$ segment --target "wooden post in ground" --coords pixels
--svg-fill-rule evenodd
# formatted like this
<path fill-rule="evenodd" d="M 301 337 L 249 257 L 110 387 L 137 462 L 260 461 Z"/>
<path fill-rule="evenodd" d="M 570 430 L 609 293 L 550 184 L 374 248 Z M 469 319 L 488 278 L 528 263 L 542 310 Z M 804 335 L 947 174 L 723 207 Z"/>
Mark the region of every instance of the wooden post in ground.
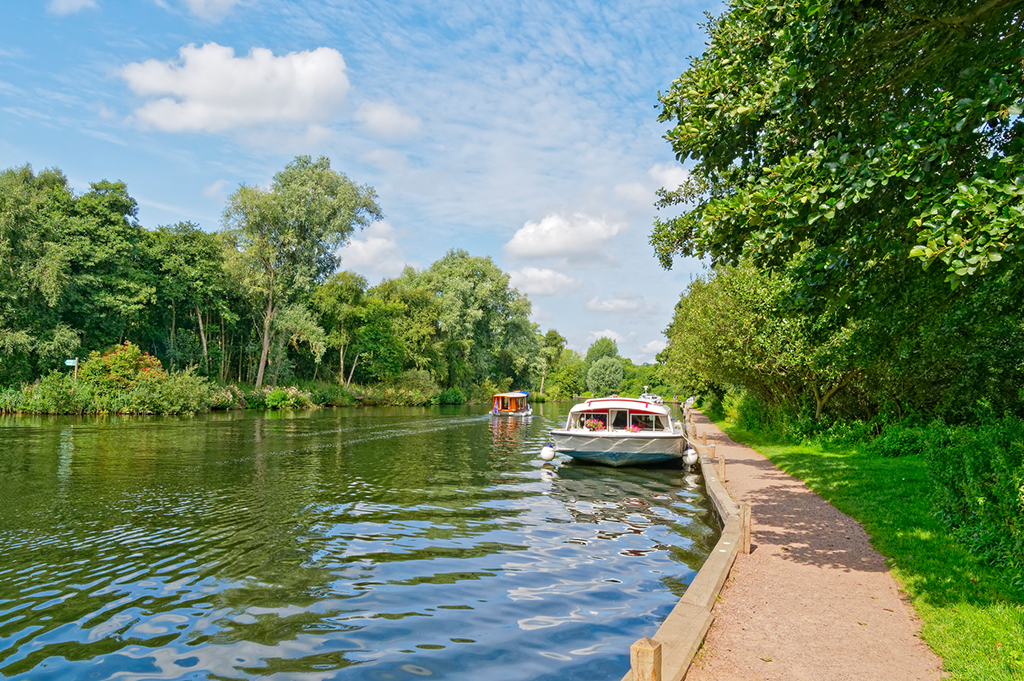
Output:
<path fill-rule="evenodd" d="M 715 459 L 716 457 L 716 445 L 712 444 L 709 448 L 709 454 L 710 458 Z"/>
<path fill-rule="evenodd" d="M 722 483 L 726 483 L 726 465 L 725 458 L 724 454 L 718 459 L 719 465 L 719 478 Z"/>
<path fill-rule="evenodd" d="M 740 550 L 745 554 L 749 555 L 751 547 L 751 508 L 750 504 L 742 504 L 740 508 L 741 512 L 741 531 Z"/>
<path fill-rule="evenodd" d="M 702 434 L 702 444 L 707 447 L 707 433 L 705 430 Z"/>
<path fill-rule="evenodd" d="M 630 653 L 632 681 L 662 681 L 662 644 L 649 638 L 643 638 L 631 645 Z"/>

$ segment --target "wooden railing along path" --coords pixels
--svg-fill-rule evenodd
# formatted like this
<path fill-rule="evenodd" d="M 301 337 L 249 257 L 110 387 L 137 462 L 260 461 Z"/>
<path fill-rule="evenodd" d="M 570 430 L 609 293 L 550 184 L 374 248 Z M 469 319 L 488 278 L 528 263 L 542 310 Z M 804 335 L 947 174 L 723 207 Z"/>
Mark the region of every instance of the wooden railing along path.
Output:
<path fill-rule="evenodd" d="M 630 648 L 631 670 L 623 677 L 623 681 L 679 681 L 683 678 L 713 621 L 712 608 L 728 576 L 738 552 L 750 553 L 750 504 L 738 505 L 725 490 L 726 467 L 724 454 L 716 457 L 715 444 L 708 445 L 706 430 L 699 437 L 690 412 L 686 410 L 684 420 L 687 438 L 691 446 L 697 451 L 706 489 L 722 531 L 719 541 L 681 598 L 652 638 L 643 638 L 634 643 Z"/>

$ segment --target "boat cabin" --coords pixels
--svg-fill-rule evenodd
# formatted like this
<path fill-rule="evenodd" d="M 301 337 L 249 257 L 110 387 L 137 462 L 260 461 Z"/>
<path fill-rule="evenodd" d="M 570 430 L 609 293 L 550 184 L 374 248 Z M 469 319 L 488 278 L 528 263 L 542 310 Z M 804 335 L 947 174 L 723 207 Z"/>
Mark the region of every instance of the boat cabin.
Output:
<path fill-rule="evenodd" d="M 567 420 L 566 429 L 571 430 L 648 432 L 667 431 L 671 432 L 673 428 L 670 417 L 665 407 L 654 403 L 637 400 L 615 399 L 589 400 L 585 403 L 573 407 Z"/>
<path fill-rule="evenodd" d="M 493 413 L 498 414 L 507 414 L 527 411 L 528 407 L 527 402 L 528 393 L 524 392 L 509 392 L 511 393 L 495 394 L 493 400 Z"/>

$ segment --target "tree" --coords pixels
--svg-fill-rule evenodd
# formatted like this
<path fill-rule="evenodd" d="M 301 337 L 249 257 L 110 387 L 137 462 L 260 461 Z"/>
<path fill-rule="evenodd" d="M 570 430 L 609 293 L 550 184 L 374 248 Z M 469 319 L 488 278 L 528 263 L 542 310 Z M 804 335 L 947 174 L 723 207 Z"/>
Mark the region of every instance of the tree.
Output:
<path fill-rule="evenodd" d="M 352 370 L 360 366 L 364 379 L 371 382 L 385 381 L 393 378 L 401 372 L 405 358 L 405 348 L 395 330 L 394 320 L 401 318 L 405 310 L 401 303 L 390 303 L 374 298 L 368 298 L 365 304 L 355 312 L 356 324 L 353 341 L 354 354 Z"/>
<path fill-rule="evenodd" d="M 384 302 L 404 304 L 404 314 L 394 320 L 394 329 L 405 349 L 407 361 L 417 370 L 428 370 L 436 380 L 445 373 L 442 367 L 443 344 L 440 338 L 440 298 L 425 285 L 422 278 L 412 267 L 407 267 L 399 277 L 386 280 L 372 289 L 371 294 Z"/>
<path fill-rule="evenodd" d="M 346 176 L 331 169 L 329 159 L 322 157 L 313 162 L 308 156 L 298 156 L 275 175 L 270 189 L 244 185 L 230 197 L 224 216 L 224 225 L 241 257 L 246 284 L 254 297 L 260 301 L 262 310 L 261 355 L 258 366 L 256 386 L 262 385 L 273 333 L 273 320 L 282 307 L 308 295 L 338 267 L 337 249 L 345 243 L 355 227 L 362 227 L 382 217 L 373 188 L 355 184 Z"/>
<path fill-rule="evenodd" d="M 549 329 L 541 338 L 541 348 L 540 353 L 543 360 L 543 370 L 539 392 L 544 394 L 544 384 L 548 373 L 553 367 L 557 365 L 567 342 L 567 339 L 559 334 L 555 329 Z"/>
<path fill-rule="evenodd" d="M 0 172 L 0 384 L 28 380 L 54 365 L 56 360 L 76 352 L 80 344 L 80 333 L 62 320 L 61 311 L 70 281 L 69 253 L 60 245 L 60 226 L 66 222 L 75 200 L 66 178 L 59 170 L 51 169 L 35 175 L 28 165 Z"/>
<path fill-rule="evenodd" d="M 696 161 L 683 187 L 662 189 L 660 206 L 682 206 L 679 217 L 657 220 L 651 241 L 666 268 L 676 254 L 710 258 L 712 264 L 737 264 L 742 258 L 776 271 L 793 267 L 793 302 L 819 309 L 827 307 L 863 317 L 884 310 L 892 278 L 922 290 L 933 307 L 944 295 L 929 280 L 944 279 L 947 291 L 1017 267 L 1024 244 L 1024 119 L 1021 115 L 1024 98 L 1024 5 L 1018 0 L 908 0 L 901 2 L 853 2 L 846 0 L 783 0 L 769 4 L 753 0 L 733 0 L 727 13 L 708 24 L 709 48 L 661 96 L 661 120 L 675 122 L 667 136 L 679 160 Z"/>
<path fill-rule="evenodd" d="M 455 387 L 466 388 L 485 379 L 506 376 L 523 385 L 529 385 L 532 376 L 539 372 L 539 342 L 536 337 L 535 326 L 529 320 L 531 308 L 529 300 L 509 285 L 509 276 L 496 266 L 489 257 L 473 257 L 463 250 L 452 250 L 419 275 L 419 283 L 436 296 L 439 310 L 438 327 L 441 338 L 441 351 L 445 366 L 445 376 L 439 381 L 446 388 Z"/>
<path fill-rule="evenodd" d="M 357 316 L 366 295 L 367 279 L 351 271 L 342 271 L 334 274 L 318 287 L 312 298 L 313 307 L 318 311 L 323 325 L 327 333 L 326 342 L 328 346 L 338 350 L 339 356 L 339 366 L 338 381 L 340 385 L 346 383 L 345 364 L 346 349 L 352 343 L 358 322 Z"/>
<path fill-rule="evenodd" d="M 192 316 L 198 331 L 205 370 L 209 372 L 209 349 L 204 315 L 214 310 L 224 314 L 231 314 L 226 305 L 226 278 L 223 247 L 216 235 L 205 232 L 192 222 L 180 222 L 174 225 L 158 227 L 152 236 L 150 247 L 159 277 L 157 281 L 157 297 L 160 303 L 171 310 L 170 326 L 168 339 L 171 368 L 177 358 L 175 339 L 179 313 Z"/>
<path fill-rule="evenodd" d="M 71 328 L 80 329 L 85 349 L 103 349 L 122 342 L 129 334 L 141 332 L 148 308 L 155 299 L 156 277 L 149 258 L 151 234 L 137 223 L 137 202 L 129 195 L 123 182 L 100 181 L 90 185 L 90 190 L 79 197 L 69 207 L 60 230 L 59 242 L 67 262 L 68 284 L 63 297 L 62 317 Z"/>
<path fill-rule="evenodd" d="M 556 366 L 550 372 L 550 383 L 553 387 L 549 389 L 553 396 L 565 398 L 582 394 L 585 390 L 587 366 L 584 360 L 579 353 L 572 350 L 567 349 L 562 351 Z"/>
<path fill-rule="evenodd" d="M 800 408 L 804 399 L 813 400 L 816 421 L 836 393 L 858 374 L 858 356 L 851 338 L 852 330 L 838 325 L 828 316 L 791 314 L 782 306 L 791 284 L 784 276 L 765 274 L 748 264 L 737 268 L 720 268 L 708 277 L 695 279 L 681 297 L 668 330 L 669 356 L 674 364 L 691 368 L 712 384 L 741 387 L 770 404 L 786 404 L 794 411 Z"/>
<path fill-rule="evenodd" d="M 606 356 L 595 361 L 588 371 L 586 380 L 588 389 L 596 395 L 605 395 L 616 392 L 623 379 L 623 370 L 621 362 L 617 358 Z"/>
<path fill-rule="evenodd" d="M 613 339 L 606 337 L 600 337 L 591 344 L 587 351 L 586 360 L 588 367 L 592 366 L 597 360 L 606 357 L 619 358 L 617 343 Z"/>

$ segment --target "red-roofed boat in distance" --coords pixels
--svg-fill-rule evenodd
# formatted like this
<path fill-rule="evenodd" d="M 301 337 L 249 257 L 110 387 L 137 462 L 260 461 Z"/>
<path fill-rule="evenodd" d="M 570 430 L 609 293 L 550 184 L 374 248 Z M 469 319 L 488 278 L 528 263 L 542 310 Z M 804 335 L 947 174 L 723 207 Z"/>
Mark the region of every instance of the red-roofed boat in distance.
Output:
<path fill-rule="evenodd" d="M 527 404 L 528 393 L 524 391 L 518 391 L 514 392 L 504 393 L 494 395 L 492 413 L 495 416 L 504 416 L 508 417 L 523 416 L 529 416 L 533 413 L 532 408 Z"/>

